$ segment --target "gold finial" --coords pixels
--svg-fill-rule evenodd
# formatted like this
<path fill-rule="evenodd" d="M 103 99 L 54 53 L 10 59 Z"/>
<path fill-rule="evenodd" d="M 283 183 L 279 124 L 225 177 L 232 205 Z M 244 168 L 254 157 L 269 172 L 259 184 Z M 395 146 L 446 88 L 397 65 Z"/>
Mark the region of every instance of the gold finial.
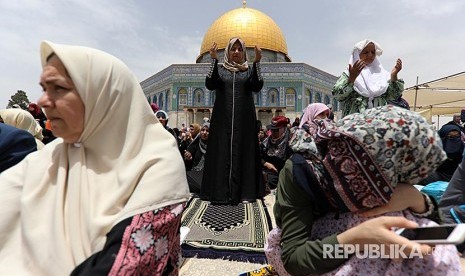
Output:
<path fill-rule="evenodd" d="M 244 0 L 242 2 L 243 4 L 243 8 L 246 8 L 246 0 Z"/>

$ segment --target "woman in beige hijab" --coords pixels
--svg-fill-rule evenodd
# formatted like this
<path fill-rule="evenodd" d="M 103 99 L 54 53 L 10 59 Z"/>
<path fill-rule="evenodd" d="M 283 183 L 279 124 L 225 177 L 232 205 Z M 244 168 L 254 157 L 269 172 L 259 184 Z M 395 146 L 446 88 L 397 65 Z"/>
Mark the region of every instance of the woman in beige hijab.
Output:
<path fill-rule="evenodd" d="M 0 110 L 0 116 L 4 123 L 20 129 L 26 130 L 33 135 L 37 144 L 37 150 L 43 149 L 44 145 L 42 142 L 43 137 L 42 132 L 42 128 L 39 124 L 30 113 L 24 110 L 16 108 L 11 108 L 9 109 Z"/>
<path fill-rule="evenodd" d="M 178 260 L 180 253 L 179 229 L 183 204 L 188 199 L 189 193 L 183 163 L 174 140 L 158 121 L 146 101 L 137 79 L 121 61 L 106 53 L 90 48 L 55 44 L 44 41 L 41 45 L 41 57 L 43 69 L 40 82 L 44 92 L 39 102 L 51 124 L 55 136 L 60 137 L 49 144 L 41 151 L 29 155 L 21 162 L 0 175 L 0 200 L 3 206 L 0 210 L 0 275 L 158 275 L 162 274 L 173 275 L 178 274 Z"/>

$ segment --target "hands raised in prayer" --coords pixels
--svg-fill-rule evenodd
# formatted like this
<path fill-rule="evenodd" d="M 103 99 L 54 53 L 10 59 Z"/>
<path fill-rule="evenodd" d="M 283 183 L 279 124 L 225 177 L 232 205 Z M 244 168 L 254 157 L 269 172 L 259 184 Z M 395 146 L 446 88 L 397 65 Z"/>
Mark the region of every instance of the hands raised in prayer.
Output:
<path fill-rule="evenodd" d="M 363 60 L 359 59 L 353 65 L 349 64 L 349 70 L 348 68 L 349 74 L 349 79 L 348 79 L 350 83 L 354 83 L 356 79 L 359 75 L 363 69 L 366 65 L 366 64 Z"/>
<path fill-rule="evenodd" d="M 391 82 L 393 82 L 397 81 L 398 77 L 397 76 L 398 72 L 400 72 L 402 68 L 402 63 L 401 59 L 397 59 L 394 67 L 391 72 Z"/>
<path fill-rule="evenodd" d="M 212 46 L 209 51 L 210 55 L 212 59 L 218 59 L 217 56 L 217 44 L 215 41 L 212 45 Z"/>
<path fill-rule="evenodd" d="M 362 60 L 357 60 L 354 64 L 354 65 L 349 64 L 349 81 L 350 83 L 354 83 L 356 79 L 366 65 L 366 63 Z M 394 67 L 391 72 L 391 82 L 395 82 L 398 78 L 397 75 L 402 69 L 402 63 L 401 59 L 397 59 Z"/>
<path fill-rule="evenodd" d="M 261 53 L 261 49 L 256 45 L 254 49 L 255 54 L 254 63 L 256 62 L 260 62 L 262 56 Z"/>

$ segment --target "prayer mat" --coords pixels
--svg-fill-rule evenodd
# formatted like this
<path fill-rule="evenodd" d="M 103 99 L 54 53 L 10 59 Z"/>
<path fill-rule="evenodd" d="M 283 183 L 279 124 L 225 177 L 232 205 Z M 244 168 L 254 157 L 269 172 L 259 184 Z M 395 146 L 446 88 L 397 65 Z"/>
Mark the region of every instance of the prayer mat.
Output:
<path fill-rule="evenodd" d="M 198 198 L 191 198 L 188 203 L 182 215 L 182 225 L 191 229 L 182 243 L 182 255 L 186 258 L 195 257 L 199 258 L 222 259 L 265 264 L 267 262 L 264 252 L 264 246 L 268 233 L 272 227 L 271 220 L 267 209 L 262 200 L 258 200 L 252 203 L 240 203 L 237 205 L 214 205 L 207 201 L 204 201 Z"/>
<path fill-rule="evenodd" d="M 259 269 L 239 274 L 239 276 L 279 276 L 278 274 L 271 265 L 268 265 Z"/>

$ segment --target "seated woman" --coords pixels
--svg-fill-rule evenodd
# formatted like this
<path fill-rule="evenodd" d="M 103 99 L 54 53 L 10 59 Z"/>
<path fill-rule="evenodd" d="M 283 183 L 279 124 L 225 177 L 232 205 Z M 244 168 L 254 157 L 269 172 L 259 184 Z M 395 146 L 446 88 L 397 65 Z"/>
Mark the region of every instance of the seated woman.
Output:
<path fill-rule="evenodd" d="M 425 179 L 419 185 L 426 185 L 436 181 L 440 181 L 449 182 L 457 168 L 462 161 L 463 157 L 462 156 L 464 151 L 465 145 L 461 138 L 462 133 L 459 126 L 450 124 L 443 125 L 438 132 L 442 142 L 443 148 L 447 155 L 447 159 L 433 172 Z"/>
<path fill-rule="evenodd" d="M 10 125 L 14 127 L 28 131 L 30 134 L 34 136 L 37 146 L 37 150 L 43 149 L 44 145 L 42 142 L 43 137 L 42 130 L 43 130 L 39 123 L 38 123 L 30 113 L 24 110 L 15 108 L 0 110 L 0 116 L 4 123 Z"/>
<path fill-rule="evenodd" d="M 378 43 L 372 40 L 366 39 L 356 43 L 353 48 L 349 61 L 348 67 L 342 74 L 332 89 L 332 93 L 336 99 L 342 103 L 342 117 L 354 113 L 362 112 L 367 109 L 374 107 L 386 105 L 390 101 L 395 100 L 401 97 L 404 86 L 404 81 L 398 78 L 398 74 L 402 68 L 402 62 L 399 58 L 390 73 L 384 69 L 377 57 L 381 55 L 383 51 Z"/>
<path fill-rule="evenodd" d="M 432 248 L 411 241 L 394 233 L 390 228 L 397 227 L 413 228 L 419 225 L 431 225 L 435 223 L 425 217 L 437 219 L 437 208 L 430 198 L 420 193 L 413 185 L 437 167 L 446 158 L 436 133 L 423 117 L 407 110 L 392 106 L 383 106 L 348 116 L 335 123 L 329 120 L 318 120 L 319 129 L 314 140 L 310 134 L 300 136 L 299 141 L 294 140 L 291 146 L 296 153 L 287 162 L 280 176 L 274 210 L 277 226 L 269 235 L 265 251 L 269 262 L 281 276 L 290 274 L 301 275 L 328 273 L 332 275 L 357 275 L 369 271 L 370 275 L 409 275 L 423 273 L 430 275 L 458 275 L 462 271 L 455 246 L 449 245 L 437 245 L 433 254 L 419 259 L 418 255 L 431 253 Z M 396 261 L 386 258 L 359 258 L 351 252 L 339 258 L 324 256 L 328 248 L 341 248 L 345 245 L 357 245 L 362 250 L 373 244 L 386 246 L 384 253 L 389 251 L 389 245 L 396 246 L 408 256 L 415 251 L 418 257 Z M 377 217 L 382 214 L 389 215 Z"/>
<path fill-rule="evenodd" d="M 185 134 L 182 138 L 179 143 L 179 149 L 181 153 L 183 156 L 188 147 L 200 133 L 201 128 L 199 124 L 194 123 L 192 124 L 191 124 Z"/>
<path fill-rule="evenodd" d="M 285 116 L 277 116 L 272 118 L 271 124 L 267 125 L 267 129 L 271 131 L 271 133 L 260 145 L 260 151 L 261 161 L 263 168 L 263 176 L 267 191 L 271 189 L 276 189 L 278 181 L 279 173 L 284 166 L 285 162 L 293 152 L 289 147 L 290 132 L 287 126 L 288 121 Z"/>
<path fill-rule="evenodd" d="M 138 80 L 120 60 L 106 53 L 90 48 L 42 42 L 41 47 L 41 56 L 43 71 L 39 81 L 44 91 L 39 102 L 51 124 L 54 133 L 58 138 L 39 151 L 29 155 L 21 162 L 0 175 L 0 201 L 4 204 L 0 211 L 0 275 L 177 275 L 179 268 L 180 242 L 179 230 L 183 205 L 188 199 L 189 193 L 182 159 L 179 155 L 175 141 L 156 118 L 146 101 Z"/>
<path fill-rule="evenodd" d="M 157 110 L 159 111 L 155 112 L 155 116 L 157 117 L 160 122 L 169 133 L 171 133 L 176 140 L 176 143 L 178 143 L 178 138 L 176 134 L 168 125 L 168 120 L 169 118 L 167 113 L 163 110 Z M 153 108 L 152 109 L 153 111 Z"/>
<path fill-rule="evenodd" d="M 208 140 L 210 123 L 204 123 L 200 131 L 200 133 L 191 143 L 187 148 L 184 154 L 184 161 L 186 166 L 186 170 L 187 176 L 190 192 L 199 194 L 202 181 L 204 164 L 205 160 L 205 156 L 207 149 Z"/>
<path fill-rule="evenodd" d="M 317 126 L 314 121 L 314 120 L 319 119 L 326 119 L 328 118 L 331 120 L 333 119 L 329 118 L 330 110 L 328 106 L 324 104 L 320 103 L 311 103 L 313 104 L 309 104 L 304 110 L 304 113 L 302 117 L 301 121 L 299 125 L 299 128 L 303 128 L 305 127 L 307 131 L 308 132 L 313 135 L 315 135 L 318 127 Z"/>

